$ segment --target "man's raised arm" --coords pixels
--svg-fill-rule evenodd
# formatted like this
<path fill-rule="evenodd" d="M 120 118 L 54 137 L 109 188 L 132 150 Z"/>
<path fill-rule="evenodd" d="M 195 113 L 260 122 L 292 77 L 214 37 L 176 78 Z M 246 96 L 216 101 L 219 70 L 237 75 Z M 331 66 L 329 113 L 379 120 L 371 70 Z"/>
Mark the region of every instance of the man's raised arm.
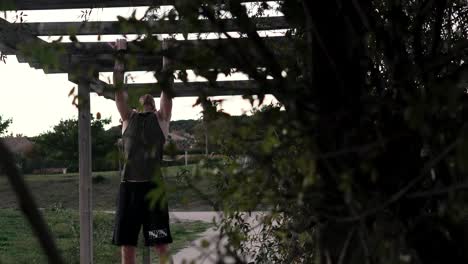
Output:
<path fill-rule="evenodd" d="M 161 118 L 165 121 L 170 121 L 171 117 L 172 109 L 172 97 L 167 93 L 163 91 L 161 92 L 160 103 L 160 114 Z"/>
<path fill-rule="evenodd" d="M 115 62 L 113 74 L 113 78 L 115 89 L 115 101 L 122 120 L 123 121 L 127 121 L 131 113 L 131 111 L 128 105 L 128 96 L 127 92 L 124 88 L 124 76 L 125 66 L 123 60 L 117 59 Z M 125 39 L 119 39 L 115 41 L 114 48 L 118 51 L 116 52 L 121 52 L 125 51 L 127 47 L 127 43 Z"/>
<path fill-rule="evenodd" d="M 168 58 L 164 56 L 163 59 L 163 73 L 161 77 L 163 78 L 162 85 L 167 87 L 161 91 L 160 104 L 160 114 L 161 118 L 165 121 L 170 121 L 171 117 L 172 109 L 172 94 L 173 77 L 171 68 L 171 62 Z M 164 49 L 168 49 L 168 42 L 164 41 L 162 44 Z"/>

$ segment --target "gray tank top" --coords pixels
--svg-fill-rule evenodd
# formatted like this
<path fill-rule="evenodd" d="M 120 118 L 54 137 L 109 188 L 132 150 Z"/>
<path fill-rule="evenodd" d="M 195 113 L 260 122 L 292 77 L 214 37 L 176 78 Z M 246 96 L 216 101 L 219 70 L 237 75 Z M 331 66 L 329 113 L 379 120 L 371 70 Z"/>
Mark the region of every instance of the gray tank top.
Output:
<path fill-rule="evenodd" d="M 124 164 L 121 176 L 122 181 L 149 181 L 156 177 L 161 177 L 161 163 L 163 155 L 163 148 L 165 141 L 165 137 L 160 127 L 156 114 L 153 112 L 148 112 L 146 113 L 133 113 L 128 120 L 128 125 L 122 136 L 124 160 Z"/>

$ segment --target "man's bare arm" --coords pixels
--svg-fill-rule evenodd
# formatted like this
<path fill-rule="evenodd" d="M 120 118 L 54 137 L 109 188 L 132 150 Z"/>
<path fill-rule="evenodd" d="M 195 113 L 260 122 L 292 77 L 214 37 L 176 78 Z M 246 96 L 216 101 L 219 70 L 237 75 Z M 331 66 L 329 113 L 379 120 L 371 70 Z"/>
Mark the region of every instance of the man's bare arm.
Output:
<path fill-rule="evenodd" d="M 113 76 L 114 85 L 116 90 L 115 93 L 115 101 L 119 112 L 121 116 L 122 121 L 126 121 L 130 117 L 131 111 L 128 105 L 128 96 L 127 92 L 124 88 L 124 63 L 116 59 L 114 67 Z M 118 50 L 126 50 L 126 39 L 120 39 L 115 42 L 114 48 Z"/>
<path fill-rule="evenodd" d="M 165 121 L 170 121 L 171 117 L 172 109 L 172 97 L 168 94 L 166 92 L 162 91 L 161 93 L 160 102 L 160 114 L 161 118 Z"/>
<path fill-rule="evenodd" d="M 167 86 L 166 89 L 162 89 L 161 93 L 160 102 L 160 117 L 165 121 L 169 122 L 171 118 L 172 110 L 172 94 L 169 92 L 172 92 L 173 78 L 171 70 L 170 72 L 171 61 L 167 57 L 163 57 L 163 74 L 162 76 L 164 80 L 162 85 Z M 164 40 L 162 44 L 164 49 L 168 49 L 168 42 Z"/>

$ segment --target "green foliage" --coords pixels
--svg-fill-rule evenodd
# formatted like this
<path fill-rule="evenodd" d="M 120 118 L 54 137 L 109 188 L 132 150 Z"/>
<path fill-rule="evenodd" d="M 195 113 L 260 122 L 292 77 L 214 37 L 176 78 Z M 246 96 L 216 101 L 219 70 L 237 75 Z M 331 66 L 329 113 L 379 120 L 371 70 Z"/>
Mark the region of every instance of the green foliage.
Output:
<path fill-rule="evenodd" d="M 2 116 L 0 116 L 0 136 L 1 136 L 7 133 L 8 130 L 7 130 L 10 125 L 11 125 L 12 121 L 12 119 L 8 119 L 4 120 L 3 121 Z"/>
<path fill-rule="evenodd" d="M 63 167 L 67 168 L 71 171 L 77 171 L 79 155 L 78 148 L 78 121 L 74 119 L 61 120 L 58 125 L 54 126 L 52 130 L 42 134 L 35 138 L 36 147 L 34 155 L 40 166 L 45 167 Z M 94 171 L 114 169 L 118 169 L 118 157 L 116 143 L 121 134 L 117 131 L 111 130 L 106 131 L 103 126 L 110 123 L 110 119 L 92 119 L 91 126 L 93 166 Z"/>
<path fill-rule="evenodd" d="M 15 1 L 13 0 L 4 0 L 0 2 L 0 11 L 13 10 L 15 10 Z"/>
<path fill-rule="evenodd" d="M 173 159 L 175 159 L 176 154 L 179 152 L 176 143 L 169 137 L 168 142 L 166 144 L 164 148 L 164 154 L 168 155 Z"/>
<path fill-rule="evenodd" d="M 106 177 L 99 174 L 97 175 L 92 177 L 92 183 L 95 184 L 104 184 L 108 182 L 109 181 Z"/>
<path fill-rule="evenodd" d="M 59 44 L 62 38 L 61 36 L 60 39 L 50 43 L 43 41 L 29 41 L 25 43 L 20 43 L 18 46 L 19 51 L 22 55 L 32 59 L 33 62 L 41 63 L 42 67 L 46 70 L 61 69 L 60 61 L 61 57 L 66 54 L 65 48 Z M 23 20 L 22 16 L 20 19 Z"/>

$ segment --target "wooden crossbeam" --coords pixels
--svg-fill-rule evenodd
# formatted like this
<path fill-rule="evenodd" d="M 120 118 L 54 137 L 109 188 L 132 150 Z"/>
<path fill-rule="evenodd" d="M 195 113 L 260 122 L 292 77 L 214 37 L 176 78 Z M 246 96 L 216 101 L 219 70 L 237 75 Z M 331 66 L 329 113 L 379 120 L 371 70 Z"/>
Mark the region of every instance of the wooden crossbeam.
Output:
<path fill-rule="evenodd" d="M 122 7 L 141 6 L 158 6 L 167 5 L 182 4 L 185 2 L 189 2 L 192 0 L 3 0 L 6 2 L 1 4 L 4 10 L 35 10 L 58 9 L 90 8 Z M 258 0 L 243 0 L 240 2 L 262 2 Z M 230 1 L 225 0 L 218 2 L 222 3 L 226 3 Z"/>
<path fill-rule="evenodd" d="M 171 40 L 171 50 L 175 51 L 178 53 L 185 50 L 192 52 L 208 52 L 204 49 L 226 48 L 238 45 L 246 49 L 250 48 L 252 44 L 250 40 L 246 38 L 236 38 L 232 39 L 211 39 L 189 40 Z M 113 54 L 114 52 L 113 48 L 106 42 L 81 42 L 77 43 L 62 43 L 59 45 L 70 53 L 75 54 L 86 55 L 109 54 Z M 133 41 L 128 43 L 128 52 L 131 54 L 147 54 L 161 51 L 161 47 L 156 47 L 151 50 L 148 50 L 147 43 L 144 38 L 142 41 Z M 281 37 L 269 37 L 261 38 L 269 45 L 286 45 L 290 42 L 290 38 L 279 36 Z M 150 41 L 150 45 L 152 46 L 155 44 Z"/>
<path fill-rule="evenodd" d="M 48 56 L 38 52 L 33 54 L 33 56 L 29 56 L 32 54 L 24 54 L 25 49 L 23 51 L 22 46 L 26 45 L 47 47 L 49 44 L 33 35 L 27 28 L 19 28 L 5 20 L 0 18 L 0 51 L 5 55 L 16 55 L 19 62 L 28 63 L 35 68 L 44 68 L 44 64 L 40 63 L 39 60 Z M 65 72 L 65 68 L 60 65 L 55 65 L 54 70 L 60 72 Z M 50 66 L 47 64 L 46 68 Z"/>
<path fill-rule="evenodd" d="M 141 25 L 144 22 L 125 23 L 114 21 L 92 22 L 57 22 L 35 23 L 30 23 L 14 24 L 18 27 L 28 27 L 33 34 L 42 36 L 65 35 L 75 34 L 76 35 L 103 35 L 110 34 L 114 35 L 123 34 L 141 34 L 145 33 L 160 34 L 185 33 L 195 33 L 218 32 L 218 27 L 208 20 L 198 20 L 196 26 L 189 24 L 183 20 L 177 20 L 173 21 L 167 20 L 160 20 L 153 22 L 148 32 L 143 32 Z M 257 30 L 264 30 L 285 29 L 289 28 L 288 24 L 283 17 L 263 17 L 259 18 L 253 18 L 252 21 L 256 26 Z M 223 20 L 226 31 L 241 31 L 234 18 Z"/>
<path fill-rule="evenodd" d="M 184 83 L 176 82 L 173 86 L 174 93 L 176 97 L 185 97 L 198 96 L 201 94 L 208 96 L 218 96 L 241 95 L 254 95 L 260 93 L 260 86 L 254 81 L 248 80 L 250 81 L 217 81 L 215 87 L 208 82 L 192 82 Z M 143 83 L 141 84 L 126 84 L 129 93 L 130 101 L 138 102 L 139 95 L 140 96 L 147 93 L 151 94 L 155 97 L 160 97 L 161 86 L 157 83 Z M 108 99 L 114 100 L 114 90 L 113 86 L 99 80 L 96 80 L 91 83 L 91 88 L 100 95 Z M 270 87 L 263 87 L 262 91 L 267 93 L 272 90 L 269 88 L 273 86 L 273 80 L 266 81 Z"/>
<path fill-rule="evenodd" d="M 131 53 L 126 56 L 129 61 L 127 71 L 155 71 L 159 70 L 162 64 L 162 54 L 172 59 L 174 68 L 180 70 L 192 69 L 233 68 L 238 68 L 244 66 L 246 62 L 239 58 L 240 52 L 234 46 L 241 47 L 243 53 L 250 52 L 249 63 L 255 63 L 259 67 L 264 66 L 265 62 L 258 53 L 248 39 L 236 39 L 230 40 L 224 39 L 218 40 L 199 40 L 177 41 L 173 44 L 171 49 L 165 52 L 158 50 L 150 53 L 144 50 L 141 46 L 134 43 L 129 45 L 129 52 Z M 74 69 L 76 64 L 83 64 L 87 65 L 97 72 L 107 72 L 112 71 L 115 58 L 113 54 L 114 51 L 105 43 L 80 43 L 81 47 L 79 49 L 76 45 L 69 43 L 64 43 L 62 47 L 67 50 L 71 54 L 69 63 L 66 69 L 48 69 L 46 73 L 53 73 L 70 72 Z M 291 42 L 288 38 L 282 37 L 271 37 L 263 39 L 280 61 L 286 58 L 290 52 L 292 47 Z"/>
<path fill-rule="evenodd" d="M 215 49 L 223 49 L 235 46 L 239 46 L 245 49 L 251 48 L 252 44 L 248 38 L 236 38 L 234 39 L 213 39 L 191 40 L 174 40 L 171 44 L 171 50 L 174 54 L 174 56 L 185 52 L 196 53 L 205 53 Z M 114 54 L 114 49 L 106 42 L 78 42 L 76 43 L 54 43 L 55 47 L 66 52 L 71 55 L 85 55 L 92 56 L 110 54 Z M 145 40 L 141 41 L 133 41 L 128 43 L 128 53 L 132 55 L 150 55 L 159 54 L 161 51 L 161 47 L 157 47 L 149 49 Z M 267 44 L 273 48 L 288 47 L 291 40 L 289 38 L 280 36 L 281 37 L 268 37 L 262 38 Z M 12 39 L 8 33 L 3 36 L 0 36 L 0 41 L 5 38 L 5 43 L 9 43 L 16 47 L 16 41 L 20 42 L 24 40 L 20 39 Z M 46 46 L 52 46 L 46 42 L 34 37 L 26 41 L 39 40 L 37 45 Z M 12 53 L 5 51 L 5 55 L 14 55 L 17 49 L 11 49 Z M 3 26 L 0 23 L 0 34 Z"/>
<path fill-rule="evenodd" d="M 26 28 L 20 28 L 16 27 L 12 24 L 5 20 L 0 18 L 0 47 L 1 51 L 5 54 L 10 55 L 18 53 L 19 48 L 21 43 L 32 43 L 30 42 L 39 43 L 47 43 L 42 40 L 37 38 L 33 35 L 29 33 L 31 32 Z"/>
<path fill-rule="evenodd" d="M 259 67 L 265 66 L 265 62 L 258 53 L 258 52 L 247 39 L 235 39 L 231 40 L 223 39 L 217 40 L 199 40 L 175 41 L 173 47 L 165 54 L 173 60 L 173 67 L 178 70 L 197 69 L 205 69 L 220 68 L 224 69 L 233 68 L 239 68 L 246 65 L 246 61 L 239 60 L 240 52 L 233 46 L 234 44 L 242 49 L 242 53 L 249 52 L 250 54 L 248 62 L 256 64 Z M 31 58 L 26 58 L 30 65 L 36 68 L 43 68 L 46 73 L 73 73 L 79 66 L 86 65 L 89 71 L 98 72 L 112 72 L 115 59 L 112 48 L 106 43 L 65 43 L 55 44 L 57 48 L 65 51 L 59 58 L 60 64 L 45 68 Z M 129 48 L 130 54 L 125 55 L 129 62 L 127 68 L 128 71 L 155 71 L 159 70 L 162 64 L 162 55 L 165 53 L 159 50 L 149 53 L 138 45 L 130 43 Z M 269 48 L 277 55 L 277 59 L 281 61 L 289 56 L 292 47 L 291 42 L 288 38 L 282 37 L 271 37 L 263 39 Z M 41 42 L 38 44 L 47 49 L 48 43 Z M 7 50 L 6 55 L 15 55 L 16 51 L 11 52 Z"/>

